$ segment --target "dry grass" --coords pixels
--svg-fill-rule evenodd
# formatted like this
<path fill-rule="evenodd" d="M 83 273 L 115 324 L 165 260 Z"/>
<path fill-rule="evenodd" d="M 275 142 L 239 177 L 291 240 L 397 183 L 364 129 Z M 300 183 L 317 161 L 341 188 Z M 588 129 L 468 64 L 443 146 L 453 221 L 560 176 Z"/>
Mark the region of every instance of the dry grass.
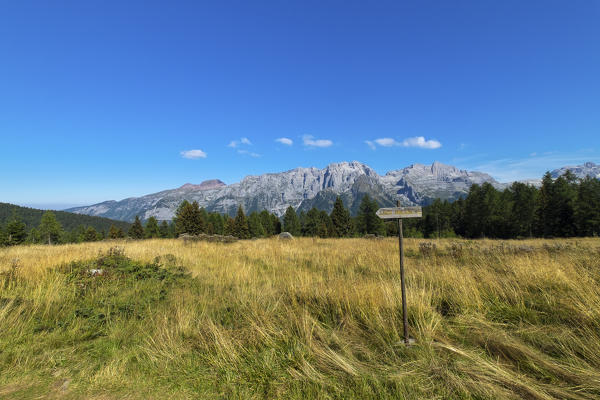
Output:
<path fill-rule="evenodd" d="M 541 241 L 438 241 L 434 250 L 420 249 L 420 241 L 407 239 L 406 260 L 410 331 L 417 344 L 408 348 L 402 344 L 402 317 L 396 240 L 334 239 L 297 239 L 289 242 L 270 239 L 223 244 L 198 242 L 189 245 L 173 239 L 132 242 L 104 242 L 76 245 L 15 247 L 0 250 L 0 397 L 5 398 L 362 398 L 471 398 L 588 399 L 600 397 L 600 242 L 596 239 Z M 130 259 L 149 262 L 169 254 L 190 271 L 190 284 L 175 284 L 161 300 L 142 297 L 153 290 L 150 283 L 134 283 L 118 300 L 119 308 L 130 300 L 132 314 L 120 314 L 94 325 L 90 316 L 81 317 L 82 304 L 92 310 L 108 308 L 103 297 L 120 287 L 108 286 L 97 292 L 87 291 L 83 300 L 79 291 L 57 266 L 94 258 L 119 245 Z"/>

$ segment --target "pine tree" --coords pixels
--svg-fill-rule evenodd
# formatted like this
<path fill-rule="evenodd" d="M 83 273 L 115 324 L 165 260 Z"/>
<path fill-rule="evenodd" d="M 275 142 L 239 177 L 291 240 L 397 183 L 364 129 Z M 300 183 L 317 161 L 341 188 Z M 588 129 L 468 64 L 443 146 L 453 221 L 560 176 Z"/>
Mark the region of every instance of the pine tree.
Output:
<path fill-rule="evenodd" d="M 385 226 L 383 222 L 376 214 L 379 207 L 376 201 L 371 199 L 367 194 L 362 199 L 360 204 L 357 219 L 358 227 L 358 231 L 363 234 L 372 234 L 385 235 Z"/>
<path fill-rule="evenodd" d="M 338 196 L 335 201 L 333 209 L 330 216 L 333 226 L 333 235 L 336 237 L 347 237 L 351 236 L 352 230 L 352 224 L 350 214 L 348 210 L 344 206 L 342 201 L 340 197 Z"/>
<path fill-rule="evenodd" d="M 263 237 L 266 235 L 265 230 L 261 222 L 261 218 L 257 212 L 252 212 L 248 218 L 248 225 L 251 238 L 252 237 Z"/>
<path fill-rule="evenodd" d="M 116 239 L 123 238 L 124 236 L 123 231 L 119 228 L 113 225 L 110 226 L 108 237 L 111 239 Z"/>
<path fill-rule="evenodd" d="M 90 226 L 90 227 L 87 228 L 84 234 L 83 241 L 88 242 L 97 241 L 98 239 L 98 234 L 95 228 L 94 228 Z"/>
<path fill-rule="evenodd" d="M 308 211 L 302 219 L 303 220 L 302 227 L 302 235 L 304 236 L 313 237 L 318 235 L 318 230 L 321 224 L 319 212 L 314 206 Z"/>
<path fill-rule="evenodd" d="M 185 233 L 191 235 L 197 235 L 203 232 L 205 229 L 201 211 L 197 202 L 190 203 L 186 200 L 184 200 L 177 209 L 175 219 L 174 217 L 176 235 L 180 235 Z"/>
<path fill-rule="evenodd" d="M 224 228 L 224 234 L 228 236 L 236 236 L 235 225 L 235 220 L 229 216 L 226 216 L 226 220 Z"/>
<path fill-rule="evenodd" d="M 575 202 L 575 218 L 578 230 L 578 234 L 582 236 L 595 236 L 600 235 L 600 180 L 591 177 L 587 177 L 580 182 L 577 192 L 577 196 Z"/>
<path fill-rule="evenodd" d="M 128 233 L 131 238 L 136 239 L 143 239 L 144 235 L 144 229 L 139 218 L 140 217 L 136 215 L 135 220 Z"/>
<path fill-rule="evenodd" d="M 293 207 L 289 206 L 286 210 L 283 220 L 283 230 L 290 233 L 295 236 L 299 236 L 301 232 L 301 227 L 300 222 L 296 213 Z"/>
<path fill-rule="evenodd" d="M 514 182 L 509 189 L 512 196 L 512 206 L 510 220 L 513 226 L 513 233 L 515 236 L 526 237 L 532 237 L 534 225 L 538 190 L 533 186 L 518 182 Z"/>
<path fill-rule="evenodd" d="M 145 238 L 156 238 L 160 237 L 160 232 L 158 223 L 155 217 L 151 216 L 147 221 L 145 226 L 144 233 Z"/>
<path fill-rule="evenodd" d="M 272 221 L 271 216 L 267 210 L 264 210 L 259 213 L 260 222 L 263 227 L 266 236 L 271 236 L 275 234 L 275 228 L 273 224 L 273 219 Z"/>
<path fill-rule="evenodd" d="M 273 231 L 272 229 L 272 234 L 275 235 L 279 235 L 282 231 L 282 226 L 280 218 L 274 214 L 270 214 L 271 224 Z"/>
<path fill-rule="evenodd" d="M 62 232 L 62 228 L 60 224 L 56 219 L 55 214 L 51 211 L 46 211 L 42 216 L 40 224 L 38 230 L 45 243 L 50 244 L 48 245 L 58 243 Z"/>
<path fill-rule="evenodd" d="M 235 236 L 241 239 L 246 239 L 250 238 L 250 233 L 247 219 L 240 204 L 234 222 L 234 236 Z"/>
<path fill-rule="evenodd" d="M 17 245 L 25 242 L 27 235 L 26 226 L 14 212 L 11 219 L 11 221 L 7 224 L 5 232 L 6 236 L 6 241 L 7 245 Z"/>
<path fill-rule="evenodd" d="M 0 247 L 7 246 L 8 244 L 8 238 L 4 230 L 0 225 Z"/>
<path fill-rule="evenodd" d="M 159 228 L 159 236 L 162 238 L 168 238 L 169 236 L 169 226 L 167 222 L 168 221 L 163 220 L 160 225 Z"/>
<path fill-rule="evenodd" d="M 225 223 L 222 215 L 214 212 L 209 214 L 208 220 L 212 230 L 211 234 L 223 235 L 224 233 L 224 223 Z"/>

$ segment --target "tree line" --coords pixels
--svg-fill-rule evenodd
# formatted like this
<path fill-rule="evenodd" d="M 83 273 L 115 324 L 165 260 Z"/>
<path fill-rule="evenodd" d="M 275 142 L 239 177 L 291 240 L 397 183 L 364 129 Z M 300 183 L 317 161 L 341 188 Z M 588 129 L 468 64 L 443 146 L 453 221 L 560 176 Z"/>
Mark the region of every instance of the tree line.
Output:
<path fill-rule="evenodd" d="M 577 179 L 570 171 L 554 180 L 549 173 L 544 174 L 540 189 L 517 181 L 505 190 L 499 190 L 490 184 L 472 185 L 467 195 L 453 202 L 438 200 L 423 208 L 423 218 L 404 220 L 404 234 L 408 237 L 427 237 L 504 238 L 596 236 L 600 233 L 600 180 L 593 178 Z M 159 221 L 152 216 L 143 224 L 138 216 L 128 230 L 114 224 L 107 231 L 97 231 L 94 227 L 81 225 L 70 231 L 65 231 L 52 211 L 46 211 L 42 216 L 39 226 L 29 229 L 15 212 L 4 228 L 0 226 L 0 246 L 33 243 L 55 244 L 125 238 L 139 239 L 158 238 L 175 238 L 182 234 L 196 235 L 202 234 L 228 235 L 243 239 L 274 236 L 284 231 L 296 236 L 341 237 L 356 237 L 368 234 L 382 236 L 397 235 L 397 224 L 393 221 L 384 222 L 375 213 L 380 206 L 366 194 L 361 200 L 357 216 L 352 216 L 338 196 L 330 213 L 315 208 L 297 213 L 293 207 L 288 207 L 282 218 L 265 210 L 247 215 L 240 205 L 235 217 L 207 211 L 196 202 L 183 201 L 179 206 L 172 221 Z"/>
<path fill-rule="evenodd" d="M 543 177 L 541 187 L 537 188 L 517 181 L 505 190 L 498 190 L 488 183 L 471 186 L 467 196 L 454 202 L 436 200 L 423 210 L 424 215 L 422 219 L 408 222 L 409 226 L 426 237 L 441 237 L 458 236 L 468 238 L 510 238 L 596 236 L 600 233 L 600 180 L 590 177 L 578 180 L 569 170 L 563 175 L 554 180 L 548 172 Z"/>

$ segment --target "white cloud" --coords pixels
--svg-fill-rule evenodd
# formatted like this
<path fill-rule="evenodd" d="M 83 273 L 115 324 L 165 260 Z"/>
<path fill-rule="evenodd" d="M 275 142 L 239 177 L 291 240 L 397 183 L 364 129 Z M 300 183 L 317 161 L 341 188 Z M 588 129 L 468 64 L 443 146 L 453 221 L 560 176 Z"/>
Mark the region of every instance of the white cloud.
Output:
<path fill-rule="evenodd" d="M 199 149 L 195 149 L 193 150 L 181 151 L 181 153 L 180 153 L 183 158 L 190 159 L 206 158 L 207 154 L 203 151 Z"/>
<path fill-rule="evenodd" d="M 371 141 L 370 140 L 366 140 L 365 142 L 368 146 L 370 148 L 373 150 L 377 149 L 376 148 L 376 145 Z"/>
<path fill-rule="evenodd" d="M 293 141 L 292 140 L 288 138 L 282 137 L 283 138 L 279 138 L 275 139 L 276 142 L 289 146 L 293 145 Z"/>
<path fill-rule="evenodd" d="M 238 154 L 248 155 L 256 158 L 261 157 L 261 155 L 257 153 L 253 152 L 249 152 L 248 150 L 243 150 L 237 150 Z"/>
<path fill-rule="evenodd" d="M 422 136 L 421 136 L 404 139 L 401 143 L 392 138 L 378 138 L 373 141 L 378 145 L 384 147 L 392 147 L 396 146 L 407 147 L 415 147 L 427 149 L 436 149 L 442 146 L 440 142 L 436 140 L 427 140 Z M 368 144 L 373 142 L 367 141 L 367 145 Z"/>
<path fill-rule="evenodd" d="M 440 142 L 436 140 L 426 140 L 422 135 L 417 137 L 407 138 L 402 142 L 402 146 L 407 147 L 417 147 L 427 149 L 436 149 L 442 146 Z"/>
<path fill-rule="evenodd" d="M 247 138 L 245 137 L 243 137 L 239 140 L 232 140 L 227 146 L 232 148 L 236 148 L 237 147 L 241 144 L 248 145 L 252 145 L 251 141 Z"/>
<path fill-rule="evenodd" d="M 401 144 L 392 138 L 378 138 L 380 139 L 376 139 L 375 142 L 376 143 L 381 146 L 386 147 L 398 146 Z"/>
<path fill-rule="evenodd" d="M 305 135 L 301 138 L 303 138 L 303 142 L 305 146 L 312 147 L 320 147 L 322 148 L 329 147 L 334 143 L 330 140 L 326 139 L 317 139 L 316 141 L 312 135 Z"/>

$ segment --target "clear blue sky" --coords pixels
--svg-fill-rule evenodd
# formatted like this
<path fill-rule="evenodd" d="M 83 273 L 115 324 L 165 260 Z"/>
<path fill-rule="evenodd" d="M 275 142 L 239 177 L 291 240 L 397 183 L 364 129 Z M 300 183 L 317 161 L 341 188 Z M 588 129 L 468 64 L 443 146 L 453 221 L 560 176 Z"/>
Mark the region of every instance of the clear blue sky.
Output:
<path fill-rule="evenodd" d="M 137 196 L 217 177 L 230 184 L 249 174 L 281 171 L 300 166 L 326 166 L 329 162 L 359 160 L 383 173 L 415 163 L 445 162 L 462 168 L 484 170 L 502 181 L 540 176 L 547 169 L 600 159 L 600 2 L 594 0 L 536 1 L 296 1 L 43 1 L 5 1 L 0 8 L 0 201 L 36 205 L 74 205 Z"/>

